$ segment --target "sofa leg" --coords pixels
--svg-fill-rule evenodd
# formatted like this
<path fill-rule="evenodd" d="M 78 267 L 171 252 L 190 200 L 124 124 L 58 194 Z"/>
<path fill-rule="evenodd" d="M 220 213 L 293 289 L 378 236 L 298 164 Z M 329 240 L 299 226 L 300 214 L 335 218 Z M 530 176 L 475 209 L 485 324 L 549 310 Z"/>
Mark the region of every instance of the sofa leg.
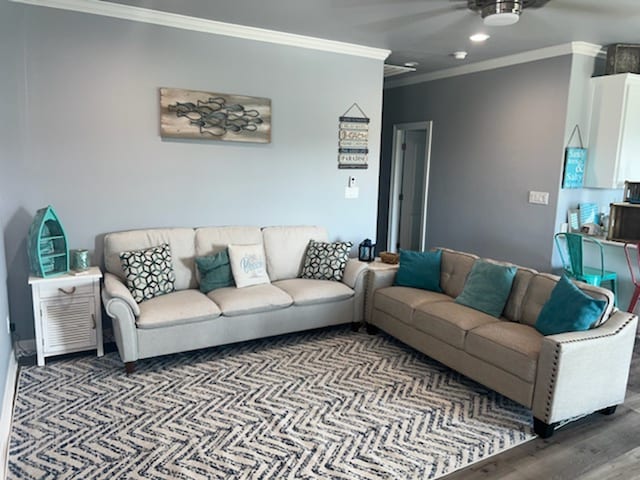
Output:
<path fill-rule="evenodd" d="M 131 374 L 135 372 L 136 368 L 136 362 L 134 361 L 130 362 L 125 362 L 125 371 L 127 374 Z"/>
<path fill-rule="evenodd" d="M 367 323 L 366 326 L 366 330 L 368 334 L 373 335 L 378 333 L 378 327 L 369 323 Z"/>
<path fill-rule="evenodd" d="M 603 409 L 597 411 L 597 413 L 599 413 L 603 415 L 610 415 L 614 414 L 617 408 L 617 404 L 613 406 L 607 407 Z"/>
<path fill-rule="evenodd" d="M 555 424 L 548 424 L 534 417 L 534 431 L 539 437 L 544 439 L 549 438 L 554 434 Z"/>

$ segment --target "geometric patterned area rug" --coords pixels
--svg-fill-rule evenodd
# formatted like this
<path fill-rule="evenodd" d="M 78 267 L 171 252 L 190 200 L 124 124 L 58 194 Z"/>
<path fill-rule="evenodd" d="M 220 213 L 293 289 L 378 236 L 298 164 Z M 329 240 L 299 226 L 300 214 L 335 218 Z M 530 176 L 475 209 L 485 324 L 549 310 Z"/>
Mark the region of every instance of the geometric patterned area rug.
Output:
<path fill-rule="evenodd" d="M 136 373 L 127 376 L 116 352 L 97 359 L 94 355 L 49 361 L 45 367 L 22 367 L 20 373 L 10 440 L 8 478 L 23 479 L 327 479 L 435 479 L 534 438 L 531 426 L 531 411 L 432 360 L 384 334 L 371 335 L 351 331 L 348 326 L 294 334 L 139 361 Z"/>

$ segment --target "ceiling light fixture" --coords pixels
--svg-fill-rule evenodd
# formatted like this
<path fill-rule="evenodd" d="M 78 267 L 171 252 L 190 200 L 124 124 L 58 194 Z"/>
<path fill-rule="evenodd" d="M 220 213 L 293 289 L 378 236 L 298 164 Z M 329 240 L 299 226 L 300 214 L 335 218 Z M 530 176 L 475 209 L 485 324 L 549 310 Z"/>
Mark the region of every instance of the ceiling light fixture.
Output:
<path fill-rule="evenodd" d="M 463 60 L 466 58 L 467 54 L 467 52 L 465 51 L 456 51 L 451 54 L 455 59 L 459 60 Z"/>
<path fill-rule="evenodd" d="M 483 33 L 478 33 L 469 37 L 469 39 L 473 42 L 478 43 L 486 41 L 490 36 L 490 35 Z"/>
<path fill-rule="evenodd" d="M 522 9 L 522 0 L 495 0 L 495 2 L 490 3 L 482 8 L 481 13 L 485 25 L 490 26 L 506 26 L 514 24 L 518 22 Z"/>

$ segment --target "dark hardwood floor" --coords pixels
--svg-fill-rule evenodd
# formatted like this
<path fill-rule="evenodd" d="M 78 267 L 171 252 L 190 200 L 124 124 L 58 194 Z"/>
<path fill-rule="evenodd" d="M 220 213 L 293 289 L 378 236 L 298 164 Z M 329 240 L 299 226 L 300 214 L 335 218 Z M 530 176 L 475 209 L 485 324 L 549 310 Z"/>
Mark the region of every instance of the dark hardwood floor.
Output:
<path fill-rule="evenodd" d="M 447 476 L 445 480 L 539 480 L 569 480 L 573 479 L 590 480 L 623 480 L 640 479 L 640 334 L 637 334 L 626 399 L 623 405 L 619 406 L 615 414 L 608 416 L 594 414 L 567 425 L 556 431 L 550 439 L 544 440 L 539 438 Z"/>

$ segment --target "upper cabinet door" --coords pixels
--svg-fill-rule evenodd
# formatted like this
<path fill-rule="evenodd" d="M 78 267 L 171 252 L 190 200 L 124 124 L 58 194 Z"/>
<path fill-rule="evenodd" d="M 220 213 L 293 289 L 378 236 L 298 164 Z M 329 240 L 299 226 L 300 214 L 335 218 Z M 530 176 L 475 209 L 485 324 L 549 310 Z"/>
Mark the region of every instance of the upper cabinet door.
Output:
<path fill-rule="evenodd" d="M 586 178 L 585 186 L 597 188 L 623 188 L 625 180 L 640 181 L 640 75 L 632 74 L 620 74 L 593 78 L 593 97 Z"/>

